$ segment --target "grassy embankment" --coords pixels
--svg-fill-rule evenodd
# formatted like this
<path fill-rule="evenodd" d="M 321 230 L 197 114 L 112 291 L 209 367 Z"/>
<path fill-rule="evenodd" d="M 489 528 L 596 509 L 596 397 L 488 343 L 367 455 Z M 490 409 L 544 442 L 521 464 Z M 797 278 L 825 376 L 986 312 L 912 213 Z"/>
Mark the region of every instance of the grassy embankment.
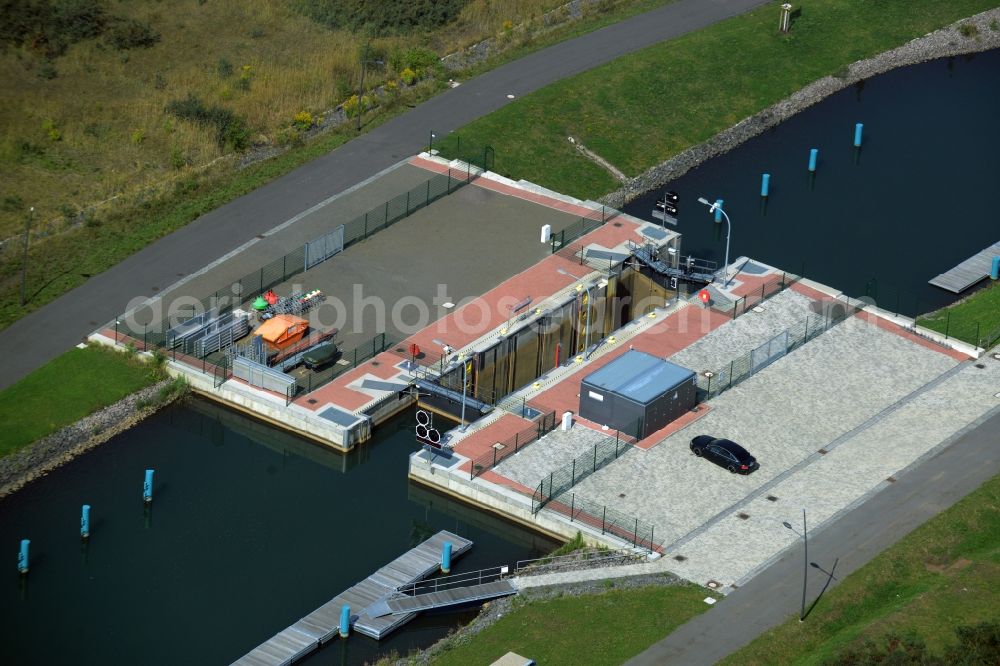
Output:
<path fill-rule="evenodd" d="M 696 585 L 656 586 L 615 590 L 613 581 L 607 581 L 608 591 L 601 594 L 570 596 L 520 603 L 515 598 L 515 609 L 475 636 L 471 641 L 462 643 L 452 637 L 448 649 L 431 663 L 442 666 L 491 663 L 510 650 L 533 659 L 539 664 L 576 666 L 617 664 L 640 652 L 689 619 L 710 608 L 703 600 L 710 593 Z"/>
<path fill-rule="evenodd" d="M 728 666 L 766 664 L 822 664 L 862 647 L 869 640 L 884 651 L 896 638 L 912 634 L 920 637 L 931 654 L 939 655 L 956 642 L 955 630 L 957 626 L 1000 621 L 1000 477 L 995 477 L 967 497 L 914 531 L 828 592 L 804 624 L 794 618 L 764 634 L 722 662 Z M 924 663 L 901 660 L 881 663 Z"/>
<path fill-rule="evenodd" d="M 6 389 L 0 391 L 0 457 L 5 456 L 49 434 L 162 379 L 165 375 L 155 363 L 147 363 L 135 356 L 95 346 L 70 350 Z"/>
<path fill-rule="evenodd" d="M 775 103 L 818 78 L 842 71 L 849 63 L 883 52 L 962 18 L 996 6 L 995 0 L 961 0 L 945 3 L 934 0 L 886 0 L 878 3 L 849 0 L 812 0 L 801 4 L 801 13 L 786 36 L 777 31 L 778 2 L 679 38 L 654 46 L 550 86 L 518 100 L 460 130 L 463 142 L 496 147 L 495 171 L 529 180 L 577 197 L 593 199 L 615 189 L 619 184 L 607 171 L 580 155 L 566 137 L 573 136 L 629 176 L 634 176 Z"/>
<path fill-rule="evenodd" d="M 929 314 L 916 320 L 919 325 L 981 347 L 988 348 L 1000 341 L 1000 285 L 991 284 L 958 303 Z"/>
<path fill-rule="evenodd" d="M 0 74 L 8 84 L 0 95 L 0 190 L 0 238 L 16 238 L 0 252 L 0 329 L 195 218 L 340 145 L 356 134 L 347 127 L 301 145 L 324 111 L 350 99 L 358 88 L 359 55 L 366 31 L 332 28 L 295 9 L 333 5 L 325 0 L 250 0 L 178 0 L 167 5 L 146 0 L 132 3 L 99 3 L 105 18 L 92 21 L 104 33 L 86 38 L 66 38 L 69 28 L 56 22 L 45 39 L 29 32 L 22 45 L 13 44 L 11 33 L 1 31 Z M 473 0 L 463 3 L 455 19 L 428 30 L 372 37 L 368 56 L 386 64 L 367 68 L 366 90 L 384 83 L 395 90 L 382 99 L 380 109 L 364 118 L 368 128 L 441 89 L 449 75 L 433 64 L 436 57 L 495 34 L 510 47 L 496 62 L 671 0 L 616 0 L 598 4 L 583 20 L 540 34 L 540 14 L 561 4 L 561 0 Z M 241 171 L 234 171 L 237 144 L 292 146 L 292 152 Z M 19 240 L 31 207 L 35 207 L 31 228 L 46 235 L 33 238 L 29 261 L 28 306 L 20 306 L 18 288 L 22 264 Z M 167 108 L 194 95 L 202 106 L 187 108 L 188 120 Z M 128 20 L 149 30 L 133 30 L 131 46 L 121 47 L 120 29 Z M 48 0 L 23 7 L 89 5 L 76 0 Z M 409 5 L 396 0 L 385 1 L 398 9 Z M 78 24 L 74 34 L 90 34 Z M 57 48 L 58 37 L 70 43 Z"/>

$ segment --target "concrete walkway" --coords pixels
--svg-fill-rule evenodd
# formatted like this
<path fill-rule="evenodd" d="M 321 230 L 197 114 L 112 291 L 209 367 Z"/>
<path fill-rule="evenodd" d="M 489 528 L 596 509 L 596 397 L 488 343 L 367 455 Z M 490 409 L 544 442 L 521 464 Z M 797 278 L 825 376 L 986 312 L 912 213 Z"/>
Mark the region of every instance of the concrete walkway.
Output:
<path fill-rule="evenodd" d="M 141 293 L 163 292 L 181 276 L 190 274 L 319 203 L 425 148 L 431 129 L 443 135 L 509 103 L 507 95 L 523 96 L 555 81 L 593 68 L 644 47 L 697 30 L 765 3 L 760 0 L 681 0 L 588 34 L 555 45 L 498 68 L 443 93 L 312 162 L 201 217 L 0 332 L 0 345 L 18 352 L 5 354 L 0 362 L 0 388 L 4 388 L 82 340 L 89 332 L 122 312 L 130 299 Z"/>

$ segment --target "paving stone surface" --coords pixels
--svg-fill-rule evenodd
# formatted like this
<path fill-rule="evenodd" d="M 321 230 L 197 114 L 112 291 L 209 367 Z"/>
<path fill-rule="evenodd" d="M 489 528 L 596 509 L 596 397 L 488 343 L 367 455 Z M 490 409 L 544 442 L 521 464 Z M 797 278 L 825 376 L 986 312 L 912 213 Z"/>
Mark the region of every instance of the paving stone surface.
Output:
<path fill-rule="evenodd" d="M 703 585 L 715 580 L 724 592 L 745 581 L 788 547 L 798 547 L 799 537 L 782 526 L 783 520 L 799 526 L 803 507 L 807 509 L 810 531 L 816 531 L 888 484 L 887 477 L 904 473 L 906 468 L 931 455 L 962 430 L 1000 410 L 1000 361 L 988 357 L 954 366 L 885 407 L 839 437 L 827 455 L 804 456 L 792 474 L 774 477 L 751 499 L 731 503 L 680 546 L 655 562 L 596 570 L 547 574 L 518 580 L 521 587 L 644 574 L 668 571 Z M 614 471 L 614 465 L 597 474 Z"/>
<path fill-rule="evenodd" d="M 674 542 L 849 431 L 956 365 L 953 359 L 852 317 L 712 401 L 713 410 L 692 426 L 670 436 L 649 451 L 634 450 L 578 484 L 573 490 L 581 497 L 613 508 L 652 523 L 667 545 Z M 698 433 L 730 438 L 744 445 L 760 461 L 761 469 L 749 476 L 735 475 L 689 453 L 689 440 Z"/>
<path fill-rule="evenodd" d="M 550 472 L 561 468 L 599 443 L 609 439 L 609 435 L 577 424 L 568 431 L 557 429 L 500 463 L 495 469 L 499 474 L 532 488 L 537 487 L 543 477 L 547 477 Z"/>
<path fill-rule="evenodd" d="M 671 361 L 699 373 L 708 370 L 715 371 L 731 362 L 735 358 L 761 345 L 789 327 L 801 324 L 812 312 L 810 307 L 815 301 L 787 288 L 766 301 L 762 305 L 763 312 L 750 311 L 708 333 L 703 337 L 670 357 Z"/>

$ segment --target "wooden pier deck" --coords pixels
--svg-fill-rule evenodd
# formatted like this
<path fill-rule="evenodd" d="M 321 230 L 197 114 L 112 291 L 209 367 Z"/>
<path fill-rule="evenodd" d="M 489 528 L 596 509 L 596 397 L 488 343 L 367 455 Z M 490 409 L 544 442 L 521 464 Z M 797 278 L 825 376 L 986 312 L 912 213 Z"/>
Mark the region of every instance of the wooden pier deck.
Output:
<path fill-rule="evenodd" d="M 948 271 L 937 276 L 929 281 L 930 284 L 955 293 L 960 293 L 988 276 L 990 272 L 993 257 L 1000 255 L 1000 241 L 986 248 Z"/>
<path fill-rule="evenodd" d="M 398 589 L 422 580 L 439 569 L 443 545 L 446 541 L 452 543 L 452 560 L 468 551 L 473 545 L 471 541 L 447 531 L 443 530 L 380 569 L 364 580 L 338 595 L 315 611 L 304 617 L 235 662 L 233 666 L 284 666 L 294 662 L 339 634 L 340 613 L 343 605 L 350 605 L 353 630 L 378 640 L 413 618 L 418 611 L 372 617 L 365 611 L 374 605 L 381 608 L 387 598 L 394 595 Z"/>

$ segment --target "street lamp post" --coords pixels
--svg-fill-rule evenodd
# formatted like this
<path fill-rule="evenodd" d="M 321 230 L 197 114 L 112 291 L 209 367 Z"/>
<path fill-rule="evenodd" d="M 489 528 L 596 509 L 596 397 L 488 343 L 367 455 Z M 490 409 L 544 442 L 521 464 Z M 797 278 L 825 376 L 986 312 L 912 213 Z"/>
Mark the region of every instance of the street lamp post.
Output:
<path fill-rule="evenodd" d="M 801 608 L 800 617 L 800 622 L 804 621 L 806 613 L 805 605 L 806 601 L 806 594 L 808 571 L 809 567 L 806 513 L 804 507 L 802 511 L 803 517 L 803 531 L 800 535 L 804 543 L 804 571 Z M 788 521 L 782 523 L 784 527 L 798 534 L 798 533 Z"/>
<path fill-rule="evenodd" d="M 428 154 L 433 156 L 433 141 L 436 137 L 435 131 L 431 130 L 429 136 L 429 141 Z"/>
<path fill-rule="evenodd" d="M 702 197 L 697 202 L 709 206 L 709 213 L 719 212 L 725 217 L 727 225 L 726 248 L 725 255 L 723 288 L 727 287 L 729 282 L 728 271 L 729 261 L 728 263 L 731 231 L 731 222 L 729 217 L 725 210 L 720 206 L 718 202 L 713 203 Z"/>
<path fill-rule="evenodd" d="M 384 65 L 384 61 L 380 60 L 368 60 L 369 43 L 366 43 L 363 50 L 361 61 L 361 71 L 357 111 L 357 121 L 356 128 L 359 133 L 361 131 L 363 110 L 364 87 L 364 83 L 366 68 L 369 63 L 380 65 Z"/>
<path fill-rule="evenodd" d="M 23 248 L 23 257 L 20 301 L 22 306 L 26 304 L 26 280 L 30 231 L 32 220 L 35 208 L 31 206 L 26 221 L 25 234 Z"/>

